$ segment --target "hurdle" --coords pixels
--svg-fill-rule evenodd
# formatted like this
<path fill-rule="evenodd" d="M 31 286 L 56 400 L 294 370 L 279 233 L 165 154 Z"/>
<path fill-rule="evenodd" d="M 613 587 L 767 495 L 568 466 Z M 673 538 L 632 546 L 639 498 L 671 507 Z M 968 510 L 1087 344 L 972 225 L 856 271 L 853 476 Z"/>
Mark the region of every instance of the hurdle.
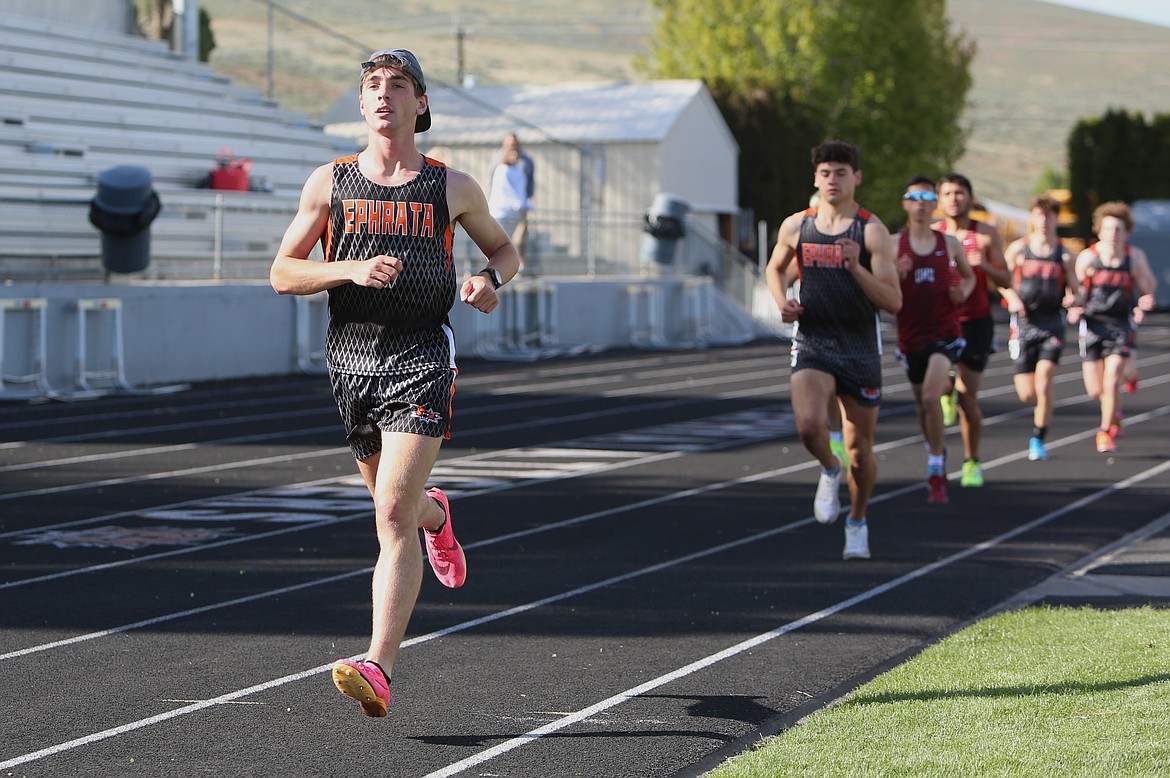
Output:
<path fill-rule="evenodd" d="M 123 312 L 122 300 L 115 298 L 83 298 L 76 301 L 77 310 L 76 379 L 78 391 L 67 395 L 63 399 L 85 399 L 112 394 L 153 395 L 169 394 L 187 390 L 191 385 L 186 383 L 145 387 L 137 387 L 130 384 L 125 375 Z M 89 366 L 88 320 L 91 316 L 112 315 L 112 336 L 110 342 L 111 367 L 103 369 L 95 369 Z M 110 385 L 99 387 L 91 385 L 90 381 L 108 381 Z"/>
<path fill-rule="evenodd" d="M 47 357 L 47 341 L 48 307 L 46 298 L 8 298 L 0 300 L 0 400 L 50 399 L 59 395 L 49 386 L 46 373 Z M 33 333 L 30 339 L 32 348 L 28 356 L 28 362 L 31 372 L 23 374 L 9 374 L 4 371 L 6 334 L 5 327 L 8 316 L 17 314 L 33 314 Z M 8 388 L 10 383 L 28 385 L 25 389 Z"/>
<path fill-rule="evenodd" d="M 588 350 L 588 346 L 566 347 L 560 344 L 556 330 L 558 311 L 557 284 L 541 280 L 514 281 L 499 291 L 500 307 L 490 316 L 475 317 L 476 335 L 474 354 L 484 359 L 500 361 L 534 361 L 555 356 L 572 355 Z"/>

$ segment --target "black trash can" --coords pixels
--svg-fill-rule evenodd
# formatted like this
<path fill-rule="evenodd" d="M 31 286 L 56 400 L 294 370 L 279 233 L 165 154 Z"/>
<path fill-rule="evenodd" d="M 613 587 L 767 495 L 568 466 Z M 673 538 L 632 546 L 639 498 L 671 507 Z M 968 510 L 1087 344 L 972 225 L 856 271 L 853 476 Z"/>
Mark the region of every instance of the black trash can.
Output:
<path fill-rule="evenodd" d="M 685 220 L 689 207 L 688 203 L 673 195 L 661 193 L 656 196 L 643 221 L 643 234 L 640 256 L 641 263 L 655 263 L 661 265 L 670 265 L 674 263 L 679 240 L 685 237 Z"/>
<path fill-rule="evenodd" d="M 145 270 L 150 260 L 150 225 L 161 210 L 161 202 L 152 187 L 152 175 L 146 167 L 122 165 L 99 172 L 97 179 L 97 193 L 91 201 L 89 216 L 90 222 L 101 231 L 102 265 L 110 272 L 127 273 Z"/>

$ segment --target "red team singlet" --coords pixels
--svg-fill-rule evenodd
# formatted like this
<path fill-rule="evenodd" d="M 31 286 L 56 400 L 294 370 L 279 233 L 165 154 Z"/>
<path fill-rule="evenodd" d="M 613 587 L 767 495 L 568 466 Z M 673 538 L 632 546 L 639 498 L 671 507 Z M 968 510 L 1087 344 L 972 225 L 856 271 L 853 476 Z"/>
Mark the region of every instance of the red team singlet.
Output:
<path fill-rule="evenodd" d="M 935 248 L 925 256 L 913 252 L 908 231 L 903 231 L 898 246 L 898 257 L 909 256 L 913 261 L 913 268 L 901 280 L 902 306 L 897 316 L 898 332 L 898 349 L 904 354 L 912 354 L 923 350 L 940 341 L 950 341 L 961 337 L 962 333 L 955 303 L 950 299 L 950 288 L 958 282 L 957 274 L 947 250 L 945 234 L 936 232 Z"/>
<path fill-rule="evenodd" d="M 981 254 L 977 239 L 977 231 L 973 229 L 967 229 L 958 237 L 974 273 L 976 282 L 973 291 L 968 297 L 958 308 L 958 313 L 960 322 L 983 319 L 991 316 L 990 301 L 986 276 L 980 264 L 973 260 L 981 260 Z"/>

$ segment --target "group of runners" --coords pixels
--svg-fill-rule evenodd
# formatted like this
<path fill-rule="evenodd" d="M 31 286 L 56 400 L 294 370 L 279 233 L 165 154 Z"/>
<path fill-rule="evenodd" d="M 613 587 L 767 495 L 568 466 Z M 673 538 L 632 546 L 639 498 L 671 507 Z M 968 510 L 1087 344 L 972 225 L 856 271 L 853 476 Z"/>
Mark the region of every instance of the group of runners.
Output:
<path fill-rule="evenodd" d="M 845 525 L 844 559 L 870 558 L 867 508 L 877 474 L 872 442 L 882 393 L 880 311 L 897 316 L 897 353 L 911 384 L 927 453 L 926 501 L 947 504 L 945 427 L 960 423 L 964 454 L 959 485 L 973 489 L 985 485 L 980 456 L 982 421 L 979 398 L 983 372 L 997 348 L 991 298 L 998 291 L 1010 314 L 1010 350 L 1018 399 L 1035 407 L 1027 457 L 1032 461 L 1048 459 L 1045 442 L 1054 407 L 1054 378 L 1064 349 L 1066 323 L 1078 324 L 1084 383 L 1088 395 L 1100 403 L 1101 421 L 1094 443 L 1098 452 L 1114 452 L 1122 429 L 1121 390 L 1137 390 L 1134 348 L 1137 324 L 1154 305 L 1155 278 L 1143 251 L 1127 242 L 1134 220 L 1125 202 L 1106 202 L 1093 212 L 1094 242 L 1075 257 L 1057 235 L 1060 202 L 1049 196 L 1035 197 L 1029 206 L 1029 233 L 1007 246 L 992 226 L 971 216 L 975 201 L 970 180 L 953 173 L 936 182 L 922 175 L 908 180 L 902 198 L 907 224 L 896 236 L 855 200 L 862 179 L 858 149 L 843 141 L 828 141 L 812 149 L 816 204 L 785 219 L 764 275 L 784 321 L 793 324 L 791 400 L 800 440 L 822 466 L 814 501 L 814 517 L 824 525 L 835 522 L 840 512 L 840 482 L 847 477 L 850 499 Z"/>
<path fill-rule="evenodd" d="M 419 152 L 414 137 L 432 124 L 426 82 L 417 58 L 405 49 L 386 49 L 361 62 L 359 107 L 367 124 L 367 147 L 321 166 L 310 175 L 270 271 L 272 287 L 283 295 L 329 294 L 330 317 L 325 347 L 330 377 L 350 449 L 373 500 L 378 553 L 373 575 L 371 640 L 362 658 L 341 658 L 332 666 L 332 682 L 369 717 L 388 714 L 393 668 L 422 583 L 420 531 L 431 568 L 443 586 L 462 587 L 468 573 L 465 555 L 453 532 L 450 503 L 441 489 L 427 485 L 443 439 L 449 436 L 452 397 L 457 373 L 449 312 L 458 300 L 485 314 L 499 307 L 498 289 L 516 276 L 521 259 L 509 235 L 491 215 L 487 199 L 473 178 Z M 876 476 L 872 441 L 881 397 L 879 310 L 899 315 L 899 341 L 928 443 L 929 499 L 946 501 L 943 403 L 951 394 L 951 368 L 966 450 L 962 484 L 980 486 L 978 382 L 994 343 L 987 286 L 1012 287 L 1011 270 L 1019 277 L 1013 302 L 1021 360 L 1021 396 L 1037 402 L 1038 458 L 1051 411 L 1051 373 L 1063 343 L 1063 325 L 1050 297 L 1056 287 L 1077 291 L 1067 256 L 1049 230 L 1045 241 L 1011 247 L 1005 260 L 995 231 L 971 220 L 972 186 L 960 176 L 945 177 L 940 188 L 924 177 L 911 180 L 904 197 L 909 223 L 897 239 L 854 199 L 861 174 L 856 148 L 835 140 L 813 149 L 818 207 L 786 219 L 766 274 L 785 320 L 799 324 L 793 347 L 792 401 L 802 441 L 823 467 L 814 504 L 816 518 L 830 524 L 839 514 L 839 483 L 846 467 L 852 500 L 846 526 L 845 558 L 869 558 L 866 509 Z M 1129 310 L 1134 287 L 1147 296 L 1153 283 L 1143 254 L 1125 246 L 1128 211 L 1110 211 L 1101 216 L 1101 242 L 1077 261 L 1075 273 L 1083 282 L 1090 358 L 1101 364 L 1090 388 L 1102 397 L 1104 442 L 1117 437 L 1108 428 L 1120 410 L 1111 393 L 1130 345 Z M 487 259 L 482 270 L 459 283 L 452 254 L 455 225 L 460 225 Z M 802 286 L 800 298 L 787 298 L 785 272 L 795 258 Z M 945 235 L 932 229 L 930 217 L 939 198 L 947 220 Z M 309 258 L 318 244 L 324 249 L 324 263 Z M 825 426 L 830 415 L 841 418 L 833 434 Z"/>

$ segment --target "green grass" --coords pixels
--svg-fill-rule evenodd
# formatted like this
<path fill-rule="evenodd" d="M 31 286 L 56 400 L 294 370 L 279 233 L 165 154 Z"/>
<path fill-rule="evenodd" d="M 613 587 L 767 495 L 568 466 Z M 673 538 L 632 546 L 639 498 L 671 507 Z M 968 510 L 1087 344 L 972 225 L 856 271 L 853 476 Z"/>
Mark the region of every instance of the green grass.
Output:
<path fill-rule="evenodd" d="M 804 776 L 1170 776 L 1170 612 L 1146 608 L 1115 611 L 1037 608 L 994 616 L 943 640 L 911 661 L 873 680 L 839 703 L 809 717 L 787 731 L 708 774 L 716 778 Z"/>

